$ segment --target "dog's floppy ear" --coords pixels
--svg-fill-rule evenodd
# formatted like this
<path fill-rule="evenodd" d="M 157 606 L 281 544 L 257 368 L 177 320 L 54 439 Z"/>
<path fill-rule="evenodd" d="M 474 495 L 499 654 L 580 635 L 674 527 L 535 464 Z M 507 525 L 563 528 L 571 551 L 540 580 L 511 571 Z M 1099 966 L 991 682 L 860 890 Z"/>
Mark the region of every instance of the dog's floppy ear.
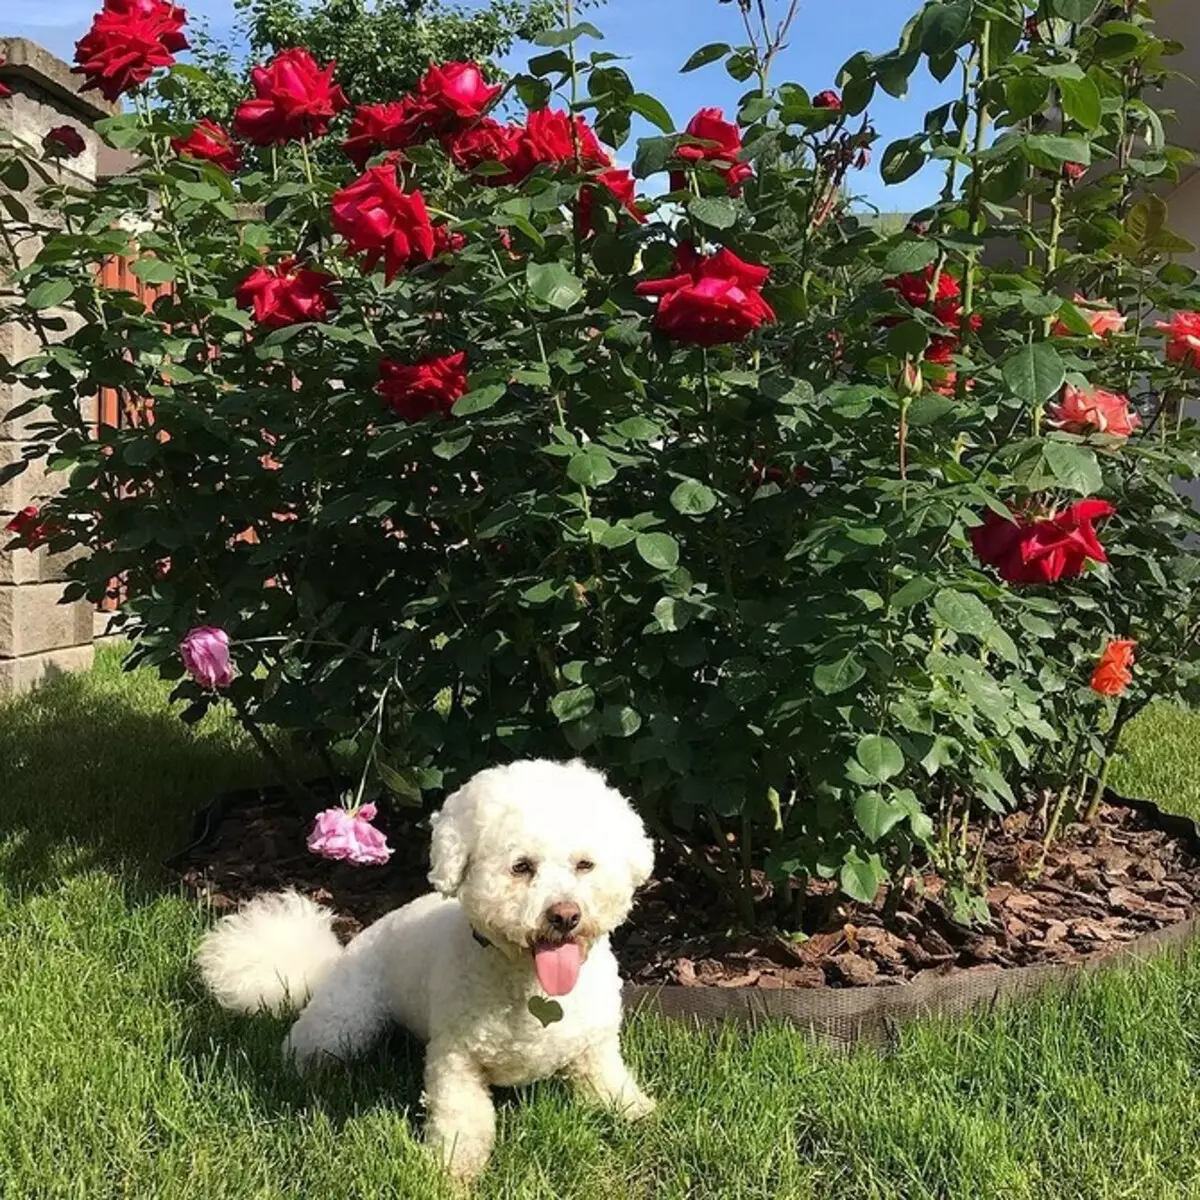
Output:
<path fill-rule="evenodd" d="M 635 889 L 647 882 L 653 872 L 655 856 L 654 844 L 647 835 L 641 820 L 631 811 L 630 847 L 628 851 L 628 862 L 633 885 Z"/>
<path fill-rule="evenodd" d="M 428 876 L 430 882 L 437 891 L 446 897 L 453 897 L 460 887 L 466 872 L 473 839 L 473 824 L 472 781 L 468 783 L 448 797 L 441 810 L 432 817 L 431 867 Z"/>

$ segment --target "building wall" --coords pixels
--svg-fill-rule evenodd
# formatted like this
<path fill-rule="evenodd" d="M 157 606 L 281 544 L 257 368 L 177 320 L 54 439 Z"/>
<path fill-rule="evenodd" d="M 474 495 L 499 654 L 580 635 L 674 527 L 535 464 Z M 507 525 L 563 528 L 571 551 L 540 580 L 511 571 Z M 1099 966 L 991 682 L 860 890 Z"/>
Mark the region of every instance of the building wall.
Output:
<path fill-rule="evenodd" d="M 62 604 L 64 569 L 69 556 L 51 554 L 45 546 L 34 550 L 0 550 L 0 696 L 25 690 L 55 673 L 87 667 L 92 662 L 94 607 L 86 601 Z M 0 99 L 0 125 L 37 150 L 48 129 L 65 123 L 77 128 L 87 144 L 82 155 L 64 164 L 63 171 L 78 184 L 94 184 L 101 144 L 91 125 L 115 110 L 102 100 L 78 94 L 78 82 L 65 63 L 26 39 L 0 37 L 0 54 L 6 61 L 0 77 L 13 94 Z M 10 410 L 31 398 L 31 392 L 19 385 L 0 383 L 0 466 L 21 460 L 33 425 L 45 417 L 38 411 L 22 417 L 9 417 Z M 43 459 L 0 488 L 0 528 L 22 507 L 46 501 L 62 482 L 46 472 Z M 39 353 L 42 344 L 38 331 L 4 319 L 0 311 L 0 357 L 15 363 Z M 14 245 L 16 265 L 27 265 L 41 244 L 28 227 L 22 229 L 6 214 L 7 230 Z M 12 279 L 13 256 L 6 247 L 0 249 L 0 309 L 15 302 L 18 286 Z M 43 315 L 68 321 L 69 314 L 51 308 Z M 90 423 L 96 419 L 94 400 L 83 414 Z M 53 225 L 54 215 L 42 212 L 34 217 Z M 64 337 L 64 332 L 46 331 L 50 341 Z M 33 214 L 32 195 L 21 197 Z M 4 533 L 0 546 L 10 540 Z"/>

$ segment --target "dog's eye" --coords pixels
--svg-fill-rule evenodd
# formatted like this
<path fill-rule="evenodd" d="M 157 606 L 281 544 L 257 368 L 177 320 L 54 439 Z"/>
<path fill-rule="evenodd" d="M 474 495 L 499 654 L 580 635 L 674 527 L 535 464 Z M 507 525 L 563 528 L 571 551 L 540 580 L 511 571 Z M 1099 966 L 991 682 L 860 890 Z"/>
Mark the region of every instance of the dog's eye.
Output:
<path fill-rule="evenodd" d="M 575 865 L 576 872 L 581 874 L 590 872 L 594 869 L 595 864 L 592 860 L 584 858 L 579 860 Z"/>
<path fill-rule="evenodd" d="M 512 865 L 511 870 L 514 876 L 530 878 L 536 873 L 536 867 L 532 860 L 525 858 L 520 858 Z"/>

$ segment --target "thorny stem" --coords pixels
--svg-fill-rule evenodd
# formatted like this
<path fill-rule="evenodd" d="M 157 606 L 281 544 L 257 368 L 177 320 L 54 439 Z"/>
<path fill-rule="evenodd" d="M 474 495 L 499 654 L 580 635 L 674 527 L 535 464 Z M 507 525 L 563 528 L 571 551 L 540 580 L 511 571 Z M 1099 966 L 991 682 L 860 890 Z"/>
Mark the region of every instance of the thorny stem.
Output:
<path fill-rule="evenodd" d="M 971 194 L 969 204 L 971 236 L 978 240 L 983 230 L 982 201 L 982 167 L 980 156 L 985 148 L 990 119 L 986 90 L 990 68 L 990 41 L 991 21 L 984 19 L 979 46 L 979 60 L 975 83 L 976 95 L 975 130 L 972 163 Z M 961 341 L 965 344 L 970 338 L 980 252 L 977 246 L 971 249 L 968 259 L 959 332 Z M 965 373 L 960 373 L 959 387 L 964 395 L 967 382 Z"/>

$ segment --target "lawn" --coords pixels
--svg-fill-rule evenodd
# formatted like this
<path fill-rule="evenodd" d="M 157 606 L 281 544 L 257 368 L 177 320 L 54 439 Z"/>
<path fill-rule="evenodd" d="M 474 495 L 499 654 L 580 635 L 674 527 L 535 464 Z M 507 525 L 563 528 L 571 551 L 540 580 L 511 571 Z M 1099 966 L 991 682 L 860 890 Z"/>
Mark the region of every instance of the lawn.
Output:
<path fill-rule="evenodd" d="M 186 833 L 189 813 L 215 791 L 262 776 L 255 754 L 228 720 L 216 716 L 188 730 L 167 710 L 161 685 L 145 674 L 121 675 L 119 650 L 106 649 L 91 676 L 65 678 L 0 710 L 0 1194 L 6 1200 L 125 1197 L 212 1200 L 423 1198 L 440 1194 L 412 1132 L 419 1121 L 419 1051 L 400 1036 L 357 1074 L 299 1083 L 278 1062 L 279 1022 L 234 1020 L 214 1010 L 194 984 L 188 958 L 206 918 L 162 881 L 157 865 Z M 635 1019 L 628 1037 L 629 1054 L 662 1104 L 656 1118 L 632 1130 L 574 1103 L 557 1083 L 504 1096 L 497 1159 L 479 1190 L 484 1197 L 673 1198 L 987 1198 L 1180 1197 L 1200 1195 L 1200 952 L 1091 980 L 1074 991 L 971 1020 L 909 1028 L 892 1054 L 834 1055 L 786 1029 L 704 1031 Z M 1200 814 L 1199 723 L 1162 708 L 1146 715 L 1132 732 L 1118 786 Z"/>

